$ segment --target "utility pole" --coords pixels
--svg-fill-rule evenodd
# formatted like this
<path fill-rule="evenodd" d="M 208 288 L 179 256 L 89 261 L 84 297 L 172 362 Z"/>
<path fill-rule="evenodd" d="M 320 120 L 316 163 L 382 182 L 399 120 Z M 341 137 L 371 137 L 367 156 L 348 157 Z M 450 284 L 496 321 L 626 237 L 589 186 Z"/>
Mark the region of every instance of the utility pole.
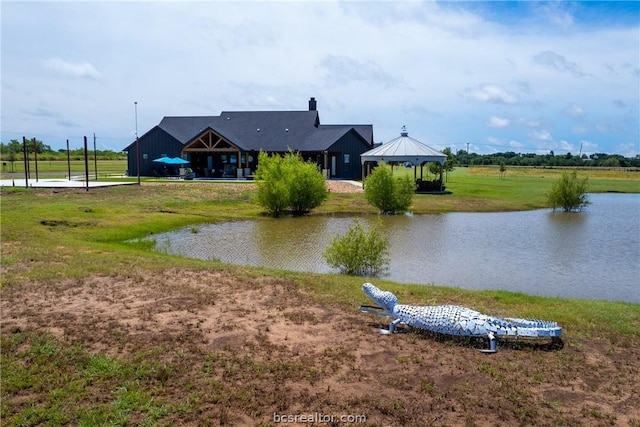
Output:
<path fill-rule="evenodd" d="M 467 145 L 466 155 L 467 167 L 469 166 L 469 144 L 467 141 L 466 145 Z"/>

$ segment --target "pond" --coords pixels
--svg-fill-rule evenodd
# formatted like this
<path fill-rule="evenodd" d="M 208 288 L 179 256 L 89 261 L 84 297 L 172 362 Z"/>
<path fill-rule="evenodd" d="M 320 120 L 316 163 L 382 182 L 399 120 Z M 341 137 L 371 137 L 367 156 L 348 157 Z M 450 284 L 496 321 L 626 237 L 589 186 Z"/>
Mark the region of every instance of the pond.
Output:
<path fill-rule="evenodd" d="M 342 234 L 358 219 L 365 227 L 378 225 L 390 240 L 390 269 L 381 277 L 403 283 L 434 284 L 473 289 L 499 289 L 543 296 L 613 300 L 640 303 L 640 194 L 591 194 L 591 204 L 581 213 L 566 213 L 547 209 L 521 212 L 481 213 L 455 213 L 432 215 L 414 215 L 349 217 L 331 216 L 251 220 L 190 227 L 154 236 L 156 250 L 188 257 L 289 270 L 325 273 L 335 272 L 324 261 L 322 254 L 335 235 Z"/>

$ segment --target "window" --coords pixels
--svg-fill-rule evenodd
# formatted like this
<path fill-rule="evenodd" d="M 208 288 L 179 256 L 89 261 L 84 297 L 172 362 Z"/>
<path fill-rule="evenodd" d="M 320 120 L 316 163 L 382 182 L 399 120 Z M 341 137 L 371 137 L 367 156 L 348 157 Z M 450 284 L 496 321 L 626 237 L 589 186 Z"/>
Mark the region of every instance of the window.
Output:
<path fill-rule="evenodd" d="M 350 158 L 350 154 L 344 154 L 344 162 L 345 164 L 349 164 Z"/>

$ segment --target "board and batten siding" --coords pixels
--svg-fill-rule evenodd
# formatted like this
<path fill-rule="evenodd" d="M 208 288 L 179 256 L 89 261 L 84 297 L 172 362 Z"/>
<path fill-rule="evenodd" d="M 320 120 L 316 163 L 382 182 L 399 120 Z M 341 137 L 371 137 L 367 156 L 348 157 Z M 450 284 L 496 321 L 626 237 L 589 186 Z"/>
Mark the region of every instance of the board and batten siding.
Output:
<path fill-rule="evenodd" d="M 345 179 L 361 179 L 362 170 L 360 160 L 360 155 L 371 148 L 370 144 L 365 141 L 360 134 L 352 129 L 345 134 L 329 148 L 329 157 L 336 156 L 336 171 L 335 176 Z"/>
<path fill-rule="evenodd" d="M 183 145 L 175 138 L 159 127 L 157 125 L 139 139 L 140 171 L 142 176 L 149 176 L 153 175 L 153 160 L 163 156 L 174 157 L 180 157 Z M 129 176 L 133 176 L 137 175 L 136 147 L 135 141 L 130 147 L 130 154 L 128 157 L 128 172 Z"/>

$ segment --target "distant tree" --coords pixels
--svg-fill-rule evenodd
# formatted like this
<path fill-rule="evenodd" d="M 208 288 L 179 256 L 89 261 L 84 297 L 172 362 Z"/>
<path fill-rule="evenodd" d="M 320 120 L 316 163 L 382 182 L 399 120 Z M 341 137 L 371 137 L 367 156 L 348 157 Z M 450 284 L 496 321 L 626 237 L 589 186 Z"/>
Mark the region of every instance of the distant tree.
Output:
<path fill-rule="evenodd" d="M 14 163 L 17 159 L 17 154 L 23 152 L 23 144 L 17 140 L 13 139 L 7 144 L 0 144 L 0 152 L 3 161 L 5 160 L 10 162 L 11 166 L 11 171 L 14 172 Z"/>
<path fill-rule="evenodd" d="M 443 169 L 443 165 L 442 165 L 438 162 L 431 162 L 430 161 L 428 170 L 431 173 L 437 178 L 440 174 Z"/>
<path fill-rule="evenodd" d="M 325 251 L 323 256 L 327 263 L 333 268 L 337 268 L 343 273 L 352 275 L 367 276 L 375 275 L 387 268 L 389 263 L 389 241 L 379 231 L 377 227 L 372 227 L 367 231 L 357 220 L 354 225 L 350 227 L 344 235 L 340 235 L 335 237 Z"/>
<path fill-rule="evenodd" d="M 406 175 L 394 179 L 392 168 L 388 164 L 381 162 L 364 181 L 365 200 L 376 207 L 383 213 L 390 213 L 390 214 L 407 211 L 411 204 L 415 190 L 412 180 Z"/>
<path fill-rule="evenodd" d="M 610 156 L 603 160 L 600 164 L 600 166 L 607 167 L 620 167 L 620 161 L 617 157 Z"/>
<path fill-rule="evenodd" d="M 587 186 L 588 176 L 581 179 L 577 177 L 577 171 L 564 172 L 558 181 L 554 183 L 548 196 L 548 200 L 554 210 L 561 207 L 565 212 L 577 210 L 580 210 L 590 204 L 587 193 Z"/>
<path fill-rule="evenodd" d="M 505 178 L 507 168 L 506 167 L 505 161 L 501 161 L 500 164 L 500 179 L 504 179 L 504 176 Z"/>
<path fill-rule="evenodd" d="M 449 173 L 450 172 L 454 170 L 455 157 L 453 153 L 452 152 L 450 147 L 447 147 L 441 151 L 443 154 L 447 155 L 447 159 L 446 159 L 444 164 L 445 176 L 445 181 L 448 181 L 448 177 Z"/>

